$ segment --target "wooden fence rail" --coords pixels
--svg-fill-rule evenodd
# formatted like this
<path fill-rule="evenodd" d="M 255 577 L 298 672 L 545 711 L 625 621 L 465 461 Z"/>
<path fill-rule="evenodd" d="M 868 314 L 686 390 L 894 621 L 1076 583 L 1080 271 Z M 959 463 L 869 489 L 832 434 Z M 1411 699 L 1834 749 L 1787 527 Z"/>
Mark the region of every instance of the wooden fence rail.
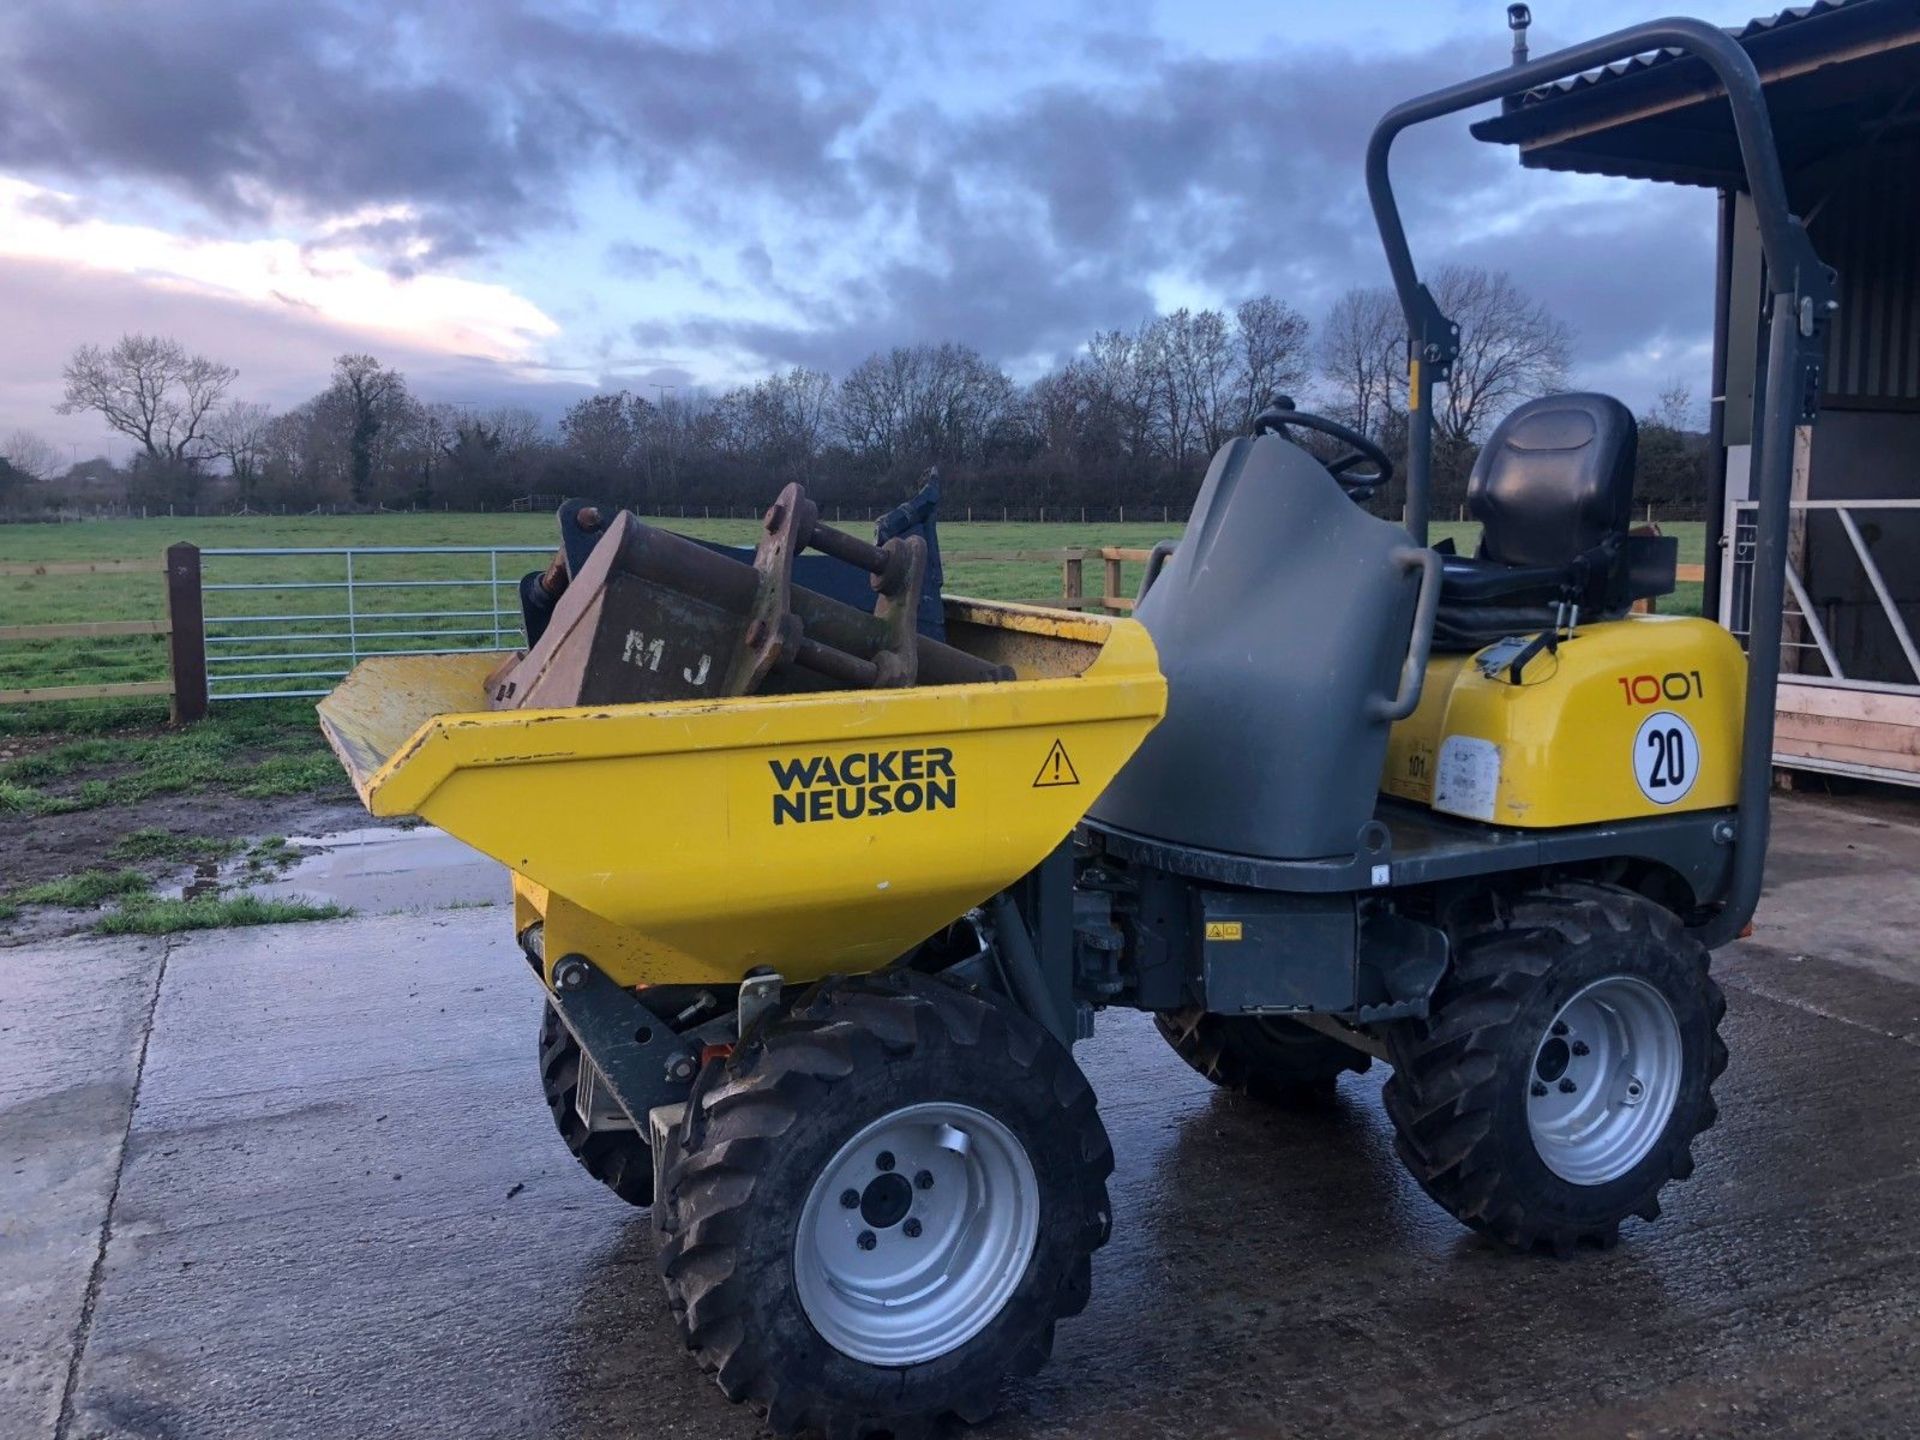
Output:
<path fill-rule="evenodd" d="M 0 563 L 0 578 L 65 577 L 110 574 L 164 574 L 168 615 L 166 620 L 89 621 L 0 626 L 0 643 L 145 636 L 166 637 L 169 646 L 170 678 L 165 680 L 32 686 L 0 690 L 0 704 L 165 696 L 171 697 L 171 716 L 177 723 L 202 719 L 208 710 L 199 548 L 186 543 L 170 547 L 161 561 L 131 560 Z"/>
<path fill-rule="evenodd" d="M 1123 585 L 1123 568 L 1128 562 L 1145 564 L 1151 554 L 1149 549 L 1119 547 L 1099 547 L 1062 550 L 1053 553 L 1062 565 L 1062 595 L 1057 603 L 1064 609 L 1098 609 L 1108 613 L 1128 613 L 1135 607 L 1135 597 L 1125 592 Z M 1098 561 L 1103 566 L 1103 589 L 1099 595 L 1088 596 L 1084 590 L 1084 569 L 1089 558 Z"/>

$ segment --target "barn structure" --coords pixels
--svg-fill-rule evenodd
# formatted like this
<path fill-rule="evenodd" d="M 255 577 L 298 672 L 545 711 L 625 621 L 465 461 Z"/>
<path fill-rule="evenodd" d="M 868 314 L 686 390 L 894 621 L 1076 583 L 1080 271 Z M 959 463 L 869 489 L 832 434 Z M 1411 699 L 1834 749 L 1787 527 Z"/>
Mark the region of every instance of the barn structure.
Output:
<path fill-rule="evenodd" d="M 1735 34 L 1762 76 L 1792 200 L 1823 259 L 1837 270 L 1842 305 L 1831 328 L 1818 425 L 1798 434 L 1776 754 L 1778 765 L 1920 785 L 1920 321 L 1920 0 L 1822 0 L 1750 22 Z M 1763 260 L 1724 96 L 1704 64 L 1667 51 L 1510 97 L 1499 114 L 1474 125 L 1480 140 L 1516 146 L 1525 166 L 1712 188 L 1719 193 L 1704 609 L 1740 636 L 1747 632 L 1754 507 L 1748 483 L 1755 400 L 1764 385 Z"/>

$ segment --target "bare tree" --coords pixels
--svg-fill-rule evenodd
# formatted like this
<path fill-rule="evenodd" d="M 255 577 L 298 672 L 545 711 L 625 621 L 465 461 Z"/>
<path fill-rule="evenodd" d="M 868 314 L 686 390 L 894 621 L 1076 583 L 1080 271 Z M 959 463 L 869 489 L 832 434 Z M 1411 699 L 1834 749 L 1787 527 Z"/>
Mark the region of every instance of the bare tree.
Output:
<path fill-rule="evenodd" d="M 1697 428 L 1698 414 L 1690 384 L 1682 377 L 1671 377 L 1661 391 L 1644 423 L 1663 427 L 1674 432 L 1690 432 Z"/>
<path fill-rule="evenodd" d="M 413 427 L 414 449 L 415 496 L 421 503 L 430 505 L 434 497 L 436 477 L 458 440 L 462 419 L 460 407 L 444 402 L 432 402 L 419 407 Z"/>
<path fill-rule="evenodd" d="M 16 471 L 30 479 L 44 482 L 54 478 L 60 468 L 58 453 L 53 446 L 34 433 L 23 429 L 15 429 L 0 444 L 0 457 Z"/>
<path fill-rule="evenodd" d="M 1405 400 L 1405 324 L 1394 292 L 1383 288 L 1355 288 L 1339 296 L 1322 325 L 1318 349 L 1319 373 L 1329 397 L 1331 417 L 1377 439 Z"/>
<path fill-rule="evenodd" d="M 326 399 L 332 400 L 347 427 L 350 468 L 349 492 L 355 504 L 365 505 L 372 500 L 372 481 L 384 432 L 393 431 L 411 403 L 403 376 L 366 354 L 347 354 L 336 358 L 333 382 Z"/>
<path fill-rule="evenodd" d="M 256 498 L 260 475 L 268 454 L 272 415 L 269 406 L 257 402 L 233 401 L 212 414 L 206 427 L 206 441 L 212 455 L 226 461 L 243 504 Z"/>
<path fill-rule="evenodd" d="M 639 421 L 648 403 L 626 391 L 595 395 L 572 404 L 559 422 L 562 447 L 602 484 L 623 482 L 635 455 L 640 426 Z"/>
<path fill-rule="evenodd" d="M 835 384 L 827 372 L 794 366 L 783 379 L 783 413 L 797 451 L 804 459 L 806 473 L 810 476 L 827 443 L 835 416 Z"/>
<path fill-rule="evenodd" d="M 1459 454 L 1480 440 L 1491 426 L 1518 402 L 1565 388 L 1572 338 L 1566 325 L 1518 288 L 1506 273 L 1449 264 L 1438 271 L 1431 289 L 1441 310 L 1461 328 L 1460 351 L 1435 412 L 1436 439 Z"/>
<path fill-rule="evenodd" d="M 802 367 L 795 367 L 787 372 L 725 393 L 716 404 L 713 415 L 725 447 L 741 458 L 769 472 L 770 483 L 813 480 L 834 416 L 834 386 L 830 375 Z"/>
<path fill-rule="evenodd" d="M 508 405 L 496 407 L 487 413 L 484 423 L 498 437 L 503 453 L 511 457 L 522 456 L 539 448 L 545 440 L 545 425 L 537 412 L 525 407 Z"/>
<path fill-rule="evenodd" d="M 1152 382 L 1140 338 L 1122 331 L 1097 332 L 1089 342 L 1077 379 L 1086 409 L 1086 427 L 1090 436 L 1112 436 L 1123 456 L 1142 462 L 1152 449 L 1153 405 Z"/>
<path fill-rule="evenodd" d="M 1306 317 L 1286 303 L 1267 295 L 1245 301 L 1235 309 L 1234 337 L 1238 370 L 1235 429 L 1244 429 L 1276 394 L 1295 390 L 1309 379 L 1311 371 L 1308 349 L 1310 329 Z"/>
<path fill-rule="evenodd" d="M 1707 500 L 1706 437 L 1695 429 L 1698 418 L 1689 384 L 1676 377 L 1668 382 L 1649 411 L 1641 419 L 1636 461 L 1635 494 L 1644 501 L 1669 505 L 1696 506 Z"/>
<path fill-rule="evenodd" d="M 980 459 L 997 427 L 1016 406 L 1017 396 L 1009 377 L 969 347 L 951 343 L 902 347 L 868 357 L 840 383 L 838 417 L 842 433 L 853 450 L 875 456 L 886 472 L 905 466 L 916 474 L 926 464 Z"/>
<path fill-rule="evenodd" d="M 110 427 L 138 442 L 149 462 L 164 470 L 185 470 L 204 457 L 202 427 L 239 372 L 202 355 L 189 354 L 176 339 L 135 334 L 125 336 L 108 351 L 89 344 L 76 350 L 64 369 L 64 399 L 56 409 L 63 414 L 97 411 Z"/>
<path fill-rule="evenodd" d="M 1209 456 L 1235 427 L 1236 353 L 1225 317 L 1215 310 L 1190 311 L 1184 307 L 1155 321 L 1143 338 L 1143 350 L 1153 382 L 1157 430 L 1166 454 L 1178 468 L 1196 448 Z"/>

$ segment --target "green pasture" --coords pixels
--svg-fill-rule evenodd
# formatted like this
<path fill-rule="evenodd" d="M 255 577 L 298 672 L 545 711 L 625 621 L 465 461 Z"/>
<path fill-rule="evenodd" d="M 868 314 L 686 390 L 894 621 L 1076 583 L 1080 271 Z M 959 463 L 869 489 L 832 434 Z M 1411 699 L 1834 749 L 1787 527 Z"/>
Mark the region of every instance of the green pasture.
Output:
<path fill-rule="evenodd" d="M 350 615 L 344 585 L 346 562 L 340 555 L 207 556 L 203 576 L 214 675 L 216 694 L 287 686 L 286 680 L 236 678 L 295 670 L 307 676 L 296 688 L 326 689 L 357 653 L 450 646 L 511 647 L 518 642 L 516 580 L 541 564 L 539 555 L 502 556 L 494 567 L 486 554 L 362 555 L 353 557 L 356 591 Z M 551 546 L 555 527 L 548 515 L 423 514 L 127 520 L 0 527 L 0 562 L 159 561 L 169 543 L 189 540 L 206 550 L 228 548 Z M 1106 545 L 1143 549 L 1181 528 L 1153 522 L 1066 524 L 959 522 L 940 526 L 950 593 L 1043 602 L 1061 594 L 1061 567 L 1050 551 Z M 0 577 L 0 627 L 94 621 L 164 619 L 163 577 L 154 572 Z M 167 673 L 165 641 L 158 637 L 94 637 L 45 641 L 0 640 L 0 689 L 164 679 Z M 744 542 L 756 533 L 752 520 L 676 520 L 657 522 L 701 538 Z M 1680 537 L 1682 563 L 1700 562 L 1704 527 L 1694 522 L 1666 527 Z M 16 707 L 0 707 L 0 733 L 54 727 Z M 164 714 L 164 701 L 119 702 L 110 709 L 131 719 Z M 1434 532 L 1470 549 L 1476 526 L 1438 523 Z M 1083 580 L 1088 595 L 1103 589 L 1104 568 L 1089 560 Z M 1668 607 L 1697 610 L 1699 586 L 1689 583 Z M 1140 567 L 1129 564 L 1122 580 L 1126 594 L 1137 588 Z M 222 590 L 228 584 L 266 584 L 266 589 Z M 242 622 L 238 616 L 284 617 Z"/>

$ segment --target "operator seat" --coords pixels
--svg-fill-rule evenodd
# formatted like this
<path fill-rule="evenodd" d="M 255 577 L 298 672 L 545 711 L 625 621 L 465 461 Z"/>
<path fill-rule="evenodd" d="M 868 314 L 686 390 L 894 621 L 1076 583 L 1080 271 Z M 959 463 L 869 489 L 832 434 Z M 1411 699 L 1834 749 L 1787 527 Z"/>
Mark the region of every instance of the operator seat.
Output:
<path fill-rule="evenodd" d="M 1618 399 L 1593 392 L 1545 396 L 1520 405 L 1498 425 L 1476 459 L 1466 492 L 1469 513 L 1482 524 L 1482 539 L 1473 557 L 1446 553 L 1433 645 L 1439 650 L 1474 650 L 1508 636 L 1554 628 L 1578 617 L 1597 620 L 1625 614 L 1634 600 L 1672 592 L 1678 544 L 1674 539 L 1629 533 L 1638 432 L 1633 415 Z"/>

